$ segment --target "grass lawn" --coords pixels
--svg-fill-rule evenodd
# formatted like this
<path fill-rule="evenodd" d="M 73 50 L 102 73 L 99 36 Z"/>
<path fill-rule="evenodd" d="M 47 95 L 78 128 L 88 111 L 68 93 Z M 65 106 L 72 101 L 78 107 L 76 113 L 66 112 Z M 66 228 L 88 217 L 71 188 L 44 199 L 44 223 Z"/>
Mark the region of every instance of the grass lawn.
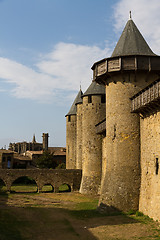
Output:
<path fill-rule="evenodd" d="M 35 184 L 13 184 L 11 188 L 11 192 L 29 192 L 27 193 L 32 192 L 37 192 L 37 185 Z M 70 192 L 70 189 L 68 185 L 66 184 L 64 184 L 59 187 L 59 192 Z M 42 189 L 42 192 L 53 192 L 54 190 L 52 186 L 50 185 L 44 185 Z M 1 193 L 2 192 L 6 192 L 6 186 L 2 185 L 0 188 Z"/>
<path fill-rule="evenodd" d="M 146 216 L 139 214 L 128 215 L 126 214 L 118 214 L 115 216 L 102 215 L 96 210 L 98 203 L 98 197 L 94 196 L 88 196 L 77 193 L 68 192 L 60 193 L 35 193 L 33 192 L 27 193 L 18 186 L 14 186 L 16 190 L 20 190 L 21 194 L 16 192 L 8 194 L 1 190 L 0 199 L 0 240 L 64 240 L 80 239 L 85 240 L 94 240 L 98 239 L 103 240 L 154 240 L 160 240 L 160 233 L 159 224 Z M 30 190 L 34 190 L 34 186 L 30 186 Z"/>

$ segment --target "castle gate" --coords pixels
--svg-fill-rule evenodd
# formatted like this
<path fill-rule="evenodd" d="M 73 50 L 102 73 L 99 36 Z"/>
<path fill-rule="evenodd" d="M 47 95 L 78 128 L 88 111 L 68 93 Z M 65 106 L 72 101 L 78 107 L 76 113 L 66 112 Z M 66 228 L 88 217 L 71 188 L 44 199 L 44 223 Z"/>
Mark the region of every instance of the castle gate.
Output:
<path fill-rule="evenodd" d="M 31 178 L 36 181 L 38 192 L 41 192 L 44 185 L 49 184 L 53 186 L 54 188 L 54 192 L 58 192 L 59 191 L 59 187 L 63 184 L 67 184 L 71 187 L 71 191 L 74 191 L 79 190 L 80 186 L 81 180 L 82 171 L 78 169 L 0 169 L 0 179 L 2 179 L 6 186 L 8 192 L 9 191 L 10 192 L 13 182 L 20 177 L 24 177 L 25 176 Z"/>

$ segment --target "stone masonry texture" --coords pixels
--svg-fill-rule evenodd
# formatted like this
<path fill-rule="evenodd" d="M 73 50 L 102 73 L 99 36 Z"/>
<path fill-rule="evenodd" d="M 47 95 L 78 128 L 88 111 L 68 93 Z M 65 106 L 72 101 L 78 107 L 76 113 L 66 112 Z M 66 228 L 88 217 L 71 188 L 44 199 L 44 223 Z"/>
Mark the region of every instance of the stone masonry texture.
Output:
<path fill-rule="evenodd" d="M 77 125 L 77 120 L 76 115 L 66 116 L 66 168 L 69 169 L 76 169 L 76 143 Z"/>
<path fill-rule="evenodd" d="M 142 117 L 140 127 L 141 125 L 141 182 L 140 195 L 139 210 L 153 218 L 155 220 L 160 220 L 160 180 L 159 176 L 160 172 L 159 166 L 160 162 L 160 147 L 159 149 L 160 143 L 160 112 L 153 114 L 143 119 Z"/>
<path fill-rule="evenodd" d="M 132 96 L 147 84 L 143 75 L 141 73 L 137 78 L 137 83 L 134 82 L 134 76 L 130 76 L 130 82 L 127 82 L 127 75 L 123 76 L 119 75 L 115 79 L 113 78 L 111 83 L 106 87 L 106 132 L 107 166 L 100 197 L 99 205 L 105 207 L 105 205 L 121 210 L 126 211 L 133 209 L 137 210 L 139 203 L 140 179 L 140 124 L 140 120 L 138 115 L 131 112 L 131 102 L 130 97 Z M 123 80 L 126 79 L 126 82 Z"/>
<path fill-rule="evenodd" d="M 83 97 L 83 107 L 82 126 L 83 130 L 82 134 L 83 144 L 82 149 L 83 169 L 83 173 L 81 186 L 80 191 L 82 193 L 98 193 L 100 186 L 101 179 L 102 165 L 102 137 L 101 135 L 97 135 L 95 131 L 95 126 L 98 122 L 102 121 L 105 117 L 105 103 L 101 103 L 101 95 L 93 95 L 92 98 L 92 102 L 88 104 L 88 96 Z"/>
<path fill-rule="evenodd" d="M 82 108 L 82 104 L 80 103 L 81 104 L 77 104 L 77 137 L 76 152 L 76 169 L 82 169 L 82 130 L 83 132 L 82 125 L 82 113 L 83 115 Z"/>
<path fill-rule="evenodd" d="M 149 216 L 156 220 L 160 221 L 160 147 L 160 68 L 160 56 L 153 53 L 136 26 L 130 17 L 113 53 L 110 58 L 105 58 L 93 64 L 92 68 L 93 72 L 93 80 L 91 85 L 82 97 L 83 101 L 81 105 L 77 107 L 77 114 L 73 120 L 72 124 L 67 123 L 67 145 L 72 147 L 71 153 L 68 150 L 68 168 L 82 168 L 82 179 L 80 187 L 80 192 L 84 194 L 100 194 L 98 210 L 103 211 L 113 211 L 118 210 L 123 211 L 138 210 Z M 106 105 L 102 100 L 101 95 L 92 94 L 92 90 L 96 87 L 96 83 L 106 88 Z M 106 122 L 106 130 L 102 124 Z"/>

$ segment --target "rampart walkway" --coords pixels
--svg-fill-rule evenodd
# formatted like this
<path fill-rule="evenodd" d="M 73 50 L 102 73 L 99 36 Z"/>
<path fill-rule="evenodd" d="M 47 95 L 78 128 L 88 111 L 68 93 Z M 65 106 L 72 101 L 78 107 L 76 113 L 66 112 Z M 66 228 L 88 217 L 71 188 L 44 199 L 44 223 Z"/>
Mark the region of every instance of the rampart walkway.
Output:
<path fill-rule="evenodd" d="M 51 184 L 54 189 L 54 192 L 58 192 L 59 188 L 62 184 L 66 184 L 70 186 L 71 187 L 71 191 L 74 191 L 79 190 L 80 186 L 82 172 L 81 170 L 73 169 L 59 169 L 61 170 L 53 169 L 0 169 L 0 179 L 2 179 L 6 186 L 7 190 L 9 192 L 14 181 L 20 177 L 26 176 L 36 181 L 38 192 L 42 191 L 43 186 L 47 184 Z"/>

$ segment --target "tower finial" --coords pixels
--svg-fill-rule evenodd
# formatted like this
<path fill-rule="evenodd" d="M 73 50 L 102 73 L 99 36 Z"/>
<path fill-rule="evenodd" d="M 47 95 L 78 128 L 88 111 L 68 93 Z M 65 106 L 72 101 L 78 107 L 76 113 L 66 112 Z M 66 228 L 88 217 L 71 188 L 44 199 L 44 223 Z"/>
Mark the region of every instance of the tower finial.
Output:
<path fill-rule="evenodd" d="M 130 10 L 129 13 L 129 19 L 132 19 L 131 12 Z"/>

